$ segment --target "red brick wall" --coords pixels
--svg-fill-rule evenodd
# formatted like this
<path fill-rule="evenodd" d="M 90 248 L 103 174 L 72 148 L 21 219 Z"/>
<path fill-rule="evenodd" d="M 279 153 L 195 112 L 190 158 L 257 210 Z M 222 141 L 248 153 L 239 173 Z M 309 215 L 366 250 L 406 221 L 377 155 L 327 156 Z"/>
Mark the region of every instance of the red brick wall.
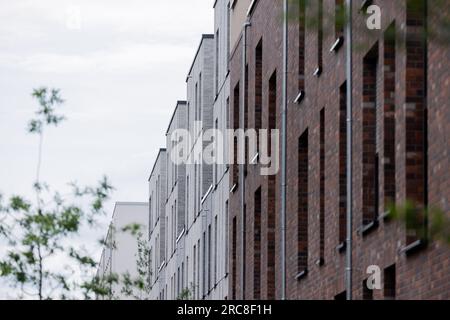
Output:
<path fill-rule="evenodd" d="M 364 86 L 364 59 L 377 42 L 378 61 L 376 70 L 375 115 L 369 117 L 378 129 L 371 133 L 371 150 L 370 175 L 378 174 L 378 189 L 371 194 L 371 207 L 378 201 L 380 214 L 386 210 L 385 203 L 394 197 L 399 203 L 408 198 L 439 207 L 450 213 L 450 175 L 449 171 L 450 129 L 449 47 L 429 40 L 426 47 L 421 44 L 407 42 L 405 32 L 420 25 L 416 19 L 406 24 L 407 10 L 406 1 L 378 1 L 373 2 L 382 8 L 382 31 L 368 31 L 365 27 L 365 16 L 357 13 L 360 5 L 355 1 L 353 71 L 353 173 L 353 240 L 353 292 L 356 299 L 363 299 L 363 282 L 367 279 L 366 268 L 371 265 L 378 265 L 389 280 L 395 263 L 396 299 L 413 299 L 450 298 L 450 257 L 449 248 L 438 242 L 431 243 L 414 254 L 406 255 L 402 250 L 408 242 L 404 223 L 379 219 L 379 225 L 363 235 L 358 231 L 363 224 L 364 174 L 368 172 L 363 160 L 364 146 Z M 298 22 L 291 20 L 289 28 L 287 172 L 286 279 L 287 297 L 291 299 L 331 299 L 344 291 L 345 251 L 339 252 L 335 249 L 344 236 L 340 193 L 345 166 L 345 137 L 340 133 L 346 123 L 341 102 L 346 100 L 341 93 L 345 83 L 345 43 L 335 54 L 328 51 L 335 41 L 334 22 L 328 18 L 334 15 L 334 0 L 324 0 L 323 69 L 319 77 L 312 75 L 320 63 L 318 51 L 320 37 L 315 30 L 305 28 L 304 81 L 305 99 L 299 104 L 292 103 L 299 92 L 299 65 L 300 39 Z M 230 220 L 237 219 L 236 259 L 237 267 L 232 269 L 232 278 L 236 280 L 237 298 L 241 298 L 240 273 L 240 249 L 244 244 L 246 253 L 245 283 L 247 300 L 254 298 L 259 280 L 262 299 L 281 297 L 280 246 L 280 176 L 266 177 L 260 175 L 259 165 L 248 166 L 246 181 L 246 232 L 250 235 L 243 244 L 240 233 L 241 222 L 239 191 L 230 194 Z M 282 31 L 282 1 L 260 0 L 255 6 L 248 31 L 248 126 L 255 128 L 255 104 L 262 103 L 262 128 L 270 128 L 269 120 L 275 116 L 276 127 L 280 128 L 281 113 Z M 298 209 L 299 176 L 298 167 L 299 137 L 308 129 L 308 274 L 297 280 L 298 268 L 298 232 L 299 228 Z M 254 233 L 259 227 L 255 218 L 255 192 L 261 187 L 261 236 L 260 275 L 254 275 L 254 264 L 258 262 Z M 231 89 L 241 80 L 242 42 L 238 42 L 231 55 Z M 263 53 L 261 98 L 255 96 L 255 87 L 261 86 L 255 81 L 256 49 L 262 38 Z M 394 21 L 397 33 L 404 34 L 393 43 L 385 39 L 384 34 Z M 392 289 L 392 280 L 387 290 L 374 290 L 373 299 L 384 299 Z M 276 70 L 277 76 L 275 92 L 270 93 L 270 79 Z M 275 114 L 269 111 L 269 96 L 276 97 Z M 316 7 L 308 7 L 306 13 L 315 14 Z M 440 13 L 449 16 L 448 8 L 441 8 Z M 378 153 L 378 168 L 374 169 L 376 162 L 373 153 Z M 431 15 L 428 19 L 431 27 L 436 22 Z M 325 125 L 321 128 L 321 109 Z M 411 103 L 415 104 L 416 110 L 411 113 Z M 323 255 L 323 264 L 316 263 Z M 231 101 L 237 98 L 231 92 Z M 429 57 L 424 66 L 424 57 Z"/>

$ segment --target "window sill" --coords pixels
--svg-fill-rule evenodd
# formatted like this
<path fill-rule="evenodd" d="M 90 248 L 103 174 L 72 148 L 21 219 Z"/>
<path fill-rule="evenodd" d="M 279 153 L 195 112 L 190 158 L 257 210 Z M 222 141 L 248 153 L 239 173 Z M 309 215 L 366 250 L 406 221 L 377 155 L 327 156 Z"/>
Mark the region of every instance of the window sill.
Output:
<path fill-rule="evenodd" d="M 342 242 L 336 246 L 336 250 L 340 253 L 344 253 L 346 250 L 346 241 L 344 241 Z"/>
<path fill-rule="evenodd" d="M 300 91 L 294 101 L 295 104 L 300 104 L 303 100 L 305 96 L 305 94 L 303 90 L 300 90 Z"/>
<path fill-rule="evenodd" d="M 299 281 L 305 277 L 306 277 L 306 276 L 308 272 L 306 268 L 305 269 L 298 273 L 295 277 L 296 280 Z"/>
<path fill-rule="evenodd" d="M 423 239 L 418 239 L 420 240 L 417 240 L 408 245 L 406 245 L 400 249 L 400 253 L 404 253 L 408 256 L 409 256 L 425 248 L 427 244 L 427 241 Z"/>
<path fill-rule="evenodd" d="M 250 162 L 251 164 L 256 165 L 258 164 L 259 158 L 259 153 L 257 152 Z"/>
<path fill-rule="evenodd" d="M 183 229 L 180 233 L 176 240 L 176 244 L 178 244 L 182 237 L 185 233 L 186 232 L 186 228 L 184 226 Z"/>
<path fill-rule="evenodd" d="M 385 222 L 389 222 L 391 219 L 392 221 L 391 212 L 388 210 L 386 211 L 380 215 L 379 219 L 378 219 L 379 221 L 383 220 Z"/>
<path fill-rule="evenodd" d="M 319 77 L 321 75 L 322 71 L 322 67 L 318 66 L 315 70 L 313 74 L 313 76 Z"/>
<path fill-rule="evenodd" d="M 377 229 L 379 225 L 378 220 L 375 220 L 367 224 L 361 226 L 360 231 L 359 230 L 361 236 L 366 236 L 373 231 Z"/>
<path fill-rule="evenodd" d="M 330 49 L 330 52 L 334 52 L 336 53 L 342 46 L 344 41 L 344 37 L 342 36 L 339 37 L 335 40 L 337 41 L 335 41 Z"/>
<path fill-rule="evenodd" d="M 325 262 L 323 257 L 320 257 L 322 258 L 317 259 L 315 263 L 318 267 L 319 265 L 319 267 L 324 266 Z"/>
<path fill-rule="evenodd" d="M 213 185 L 211 184 L 204 196 L 201 199 L 201 204 L 203 204 L 206 200 L 210 194 L 213 189 Z"/>

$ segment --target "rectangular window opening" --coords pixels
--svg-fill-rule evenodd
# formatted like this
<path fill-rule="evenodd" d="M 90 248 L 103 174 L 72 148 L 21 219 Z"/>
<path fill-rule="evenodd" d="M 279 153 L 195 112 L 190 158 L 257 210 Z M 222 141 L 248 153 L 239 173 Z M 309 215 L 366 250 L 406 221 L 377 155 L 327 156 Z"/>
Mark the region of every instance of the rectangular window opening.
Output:
<path fill-rule="evenodd" d="M 347 93 L 346 81 L 339 89 L 339 121 L 339 240 L 338 248 L 341 252 L 345 249 L 346 231 L 347 200 L 347 172 L 346 168 L 347 164 L 347 115 L 346 107 Z"/>
<path fill-rule="evenodd" d="M 376 199 L 378 193 L 377 186 L 378 177 L 376 175 L 378 171 L 377 164 L 377 79 L 378 57 L 378 41 L 369 51 L 363 59 L 363 90 L 362 113 L 362 128 L 363 164 L 363 188 L 362 193 L 363 199 L 363 218 L 362 223 L 363 231 L 368 230 L 370 226 L 374 226 L 376 221 L 378 221 L 378 216 L 377 205 L 378 199 Z"/>
<path fill-rule="evenodd" d="M 297 273 L 298 271 L 297 279 L 306 275 L 308 264 L 308 196 L 309 188 L 308 169 L 309 165 L 308 150 L 308 129 L 300 136 L 298 144 L 298 202 L 297 225 Z"/>
<path fill-rule="evenodd" d="M 254 198 L 254 242 L 253 277 L 253 297 L 256 301 L 261 299 L 261 206 L 261 187 L 259 187 L 255 193 Z"/>
<path fill-rule="evenodd" d="M 384 270 L 384 298 L 387 300 L 394 300 L 396 297 L 396 268 L 395 264 Z"/>

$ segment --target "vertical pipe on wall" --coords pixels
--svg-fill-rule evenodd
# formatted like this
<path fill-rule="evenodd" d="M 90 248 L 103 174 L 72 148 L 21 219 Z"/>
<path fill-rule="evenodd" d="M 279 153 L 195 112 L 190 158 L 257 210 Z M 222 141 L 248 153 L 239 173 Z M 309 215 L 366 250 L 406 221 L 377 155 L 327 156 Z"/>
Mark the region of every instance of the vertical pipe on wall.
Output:
<path fill-rule="evenodd" d="M 347 216 L 346 218 L 347 222 L 346 233 L 347 231 L 346 248 L 346 296 L 347 300 L 352 300 L 352 215 L 352 139 L 352 61 L 352 0 L 346 0 L 346 40 L 347 44 L 346 49 L 346 64 L 347 98 L 347 170 Z"/>
<path fill-rule="evenodd" d="M 246 151 L 245 150 L 246 145 L 245 141 L 239 141 L 241 150 L 237 153 L 240 153 L 244 158 L 244 163 L 239 163 L 239 177 L 240 199 L 241 233 L 241 264 L 240 268 L 241 278 L 241 294 L 242 300 L 245 300 L 245 263 L 244 259 L 245 255 L 245 245 L 244 241 L 245 235 L 245 228 L 244 230 L 245 222 L 245 178 L 244 174 L 245 164 L 246 159 L 245 158 Z M 242 87 L 241 92 L 240 124 L 240 129 L 245 130 L 245 111 L 247 107 L 246 102 L 246 87 L 245 83 L 246 75 L 246 67 L 247 61 L 246 57 L 247 53 L 247 28 L 252 24 L 247 20 L 243 26 L 243 32 L 242 39 L 243 43 L 242 52 L 242 74 L 241 83 Z M 240 159 L 239 155 L 237 158 Z"/>
<path fill-rule="evenodd" d="M 281 212 L 280 216 L 281 234 L 280 254 L 281 260 L 281 299 L 286 300 L 286 158 L 287 136 L 286 138 L 287 130 L 287 92 L 288 70 L 287 71 L 288 62 L 288 0 L 283 0 L 283 52 L 282 77 L 283 75 L 282 84 L 282 124 L 281 122 L 282 130 L 281 135 L 282 139 L 281 144 Z"/>

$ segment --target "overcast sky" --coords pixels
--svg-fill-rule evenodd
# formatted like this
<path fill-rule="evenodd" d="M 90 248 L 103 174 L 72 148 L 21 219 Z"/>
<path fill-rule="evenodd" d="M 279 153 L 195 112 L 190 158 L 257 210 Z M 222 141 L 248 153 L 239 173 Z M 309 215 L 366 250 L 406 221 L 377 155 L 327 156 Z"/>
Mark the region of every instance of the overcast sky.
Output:
<path fill-rule="evenodd" d="M 66 102 L 62 110 L 68 119 L 60 128 L 48 130 L 45 135 L 43 164 L 41 178 L 55 188 L 64 190 L 67 182 L 76 180 L 81 184 L 94 184 L 104 173 L 110 178 L 116 190 L 107 209 L 111 215 L 114 201 L 147 201 L 147 179 L 158 150 L 165 145 L 165 132 L 176 101 L 186 97 L 185 79 L 202 33 L 211 33 L 213 28 L 213 0 L 208 0 L 0 0 L 0 192 L 7 196 L 14 194 L 31 196 L 31 186 L 35 176 L 38 138 L 26 133 L 26 126 L 37 106 L 30 96 L 33 88 L 44 86 L 60 88 Z M 99 230 L 99 238 L 106 231 Z"/>

